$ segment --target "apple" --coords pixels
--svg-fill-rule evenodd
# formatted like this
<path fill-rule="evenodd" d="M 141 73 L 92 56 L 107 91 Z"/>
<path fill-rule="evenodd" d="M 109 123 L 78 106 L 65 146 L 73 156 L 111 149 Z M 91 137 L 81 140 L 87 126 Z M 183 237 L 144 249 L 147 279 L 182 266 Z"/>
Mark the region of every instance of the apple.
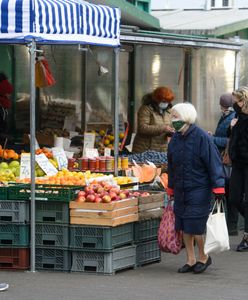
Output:
<path fill-rule="evenodd" d="M 83 196 L 81 196 L 77 198 L 76 201 L 77 202 L 85 202 L 86 200 L 87 199 Z"/>
<path fill-rule="evenodd" d="M 98 197 L 95 197 L 95 201 L 93 202 L 98 203 L 102 202 L 102 198 Z"/>
<path fill-rule="evenodd" d="M 99 187 L 99 185 L 98 184 L 94 184 L 93 186 L 92 184 L 92 188 L 94 192 L 98 192 L 97 191 Z"/>
<path fill-rule="evenodd" d="M 100 193 L 104 192 L 104 188 L 102 187 L 98 187 L 97 192 L 98 194 L 102 194 Z"/>
<path fill-rule="evenodd" d="M 110 184 L 106 184 L 104 187 L 105 192 L 106 191 L 109 191 L 112 187 Z"/>
<path fill-rule="evenodd" d="M 103 196 L 102 200 L 104 203 L 108 203 L 111 202 L 111 197 L 108 195 L 104 195 L 106 196 Z"/>
<path fill-rule="evenodd" d="M 120 199 L 126 199 L 127 197 L 125 193 L 121 192 L 119 195 Z"/>
<path fill-rule="evenodd" d="M 134 192 L 132 195 L 135 197 L 138 197 L 142 194 L 139 192 Z"/>
<path fill-rule="evenodd" d="M 94 195 L 96 193 L 92 190 L 88 190 L 90 191 L 86 192 L 86 195 Z"/>
<path fill-rule="evenodd" d="M 126 196 L 127 199 L 130 195 L 130 191 L 128 190 L 121 190 L 121 193 L 124 193 Z"/>
<path fill-rule="evenodd" d="M 91 187 L 90 186 L 86 186 L 84 190 L 88 195 L 89 191 L 93 191 Z"/>
<path fill-rule="evenodd" d="M 114 192 L 110 192 L 109 195 L 111 199 L 111 200 L 115 200 L 117 196 L 118 195 Z"/>
<path fill-rule="evenodd" d="M 112 192 L 118 194 L 119 194 L 120 190 L 120 189 L 116 187 L 112 187 L 109 192 L 111 193 Z"/>
<path fill-rule="evenodd" d="M 96 197 L 92 194 L 88 194 L 90 195 L 87 195 L 86 200 L 88 202 L 94 202 Z"/>
<path fill-rule="evenodd" d="M 148 192 L 144 192 L 141 194 L 141 198 L 142 197 L 150 196 L 150 193 Z"/>
<path fill-rule="evenodd" d="M 77 195 L 79 197 L 85 197 L 86 193 L 83 191 L 79 191 Z"/>

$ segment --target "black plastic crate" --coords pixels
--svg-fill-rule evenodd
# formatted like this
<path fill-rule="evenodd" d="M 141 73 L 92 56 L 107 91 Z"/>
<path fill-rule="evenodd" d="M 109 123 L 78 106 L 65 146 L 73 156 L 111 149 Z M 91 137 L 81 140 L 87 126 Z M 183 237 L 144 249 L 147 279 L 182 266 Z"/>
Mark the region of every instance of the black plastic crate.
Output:
<path fill-rule="evenodd" d="M 136 246 L 134 245 L 113 249 L 111 252 L 84 251 L 72 251 L 72 265 L 71 272 L 87 272 L 110 275 L 115 273 L 117 271 L 130 268 L 136 268 Z"/>
<path fill-rule="evenodd" d="M 50 248 L 36 248 L 35 253 L 35 261 L 36 269 L 38 270 L 59 271 L 69 271 L 71 268 L 71 252 L 67 250 Z"/>
<path fill-rule="evenodd" d="M 37 184 L 36 186 L 35 184 L 35 199 L 37 200 L 48 201 L 60 201 L 67 202 L 71 201 L 75 199 L 79 190 L 82 189 L 82 186 L 78 187 L 79 186 L 70 186 L 41 184 Z M 8 196 L 10 200 L 30 200 L 31 188 L 30 184 L 14 184 L 16 185 L 9 186 L 8 192 Z"/>
<path fill-rule="evenodd" d="M 8 223 L 0 223 L 0 246 L 6 246 L 25 247 L 29 246 L 30 236 L 30 229 L 29 225 L 24 224 Z"/>
<path fill-rule="evenodd" d="M 70 219 L 69 210 L 69 203 L 63 202 L 54 202 L 36 201 L 35 209 L 36 211 L 36 222 L 53 223 L 69 224 L 69 217 Z"/>
<path fill-rule="evenodd" d="M 26 201 L 8 201 L 3 200 L 5 201 L 0 201 L 0 222 L 7 222 L 24 223 L 28 223 L 30 219 L 29 212 L 29 203 Z"/>
<path fill-rule="evenodd" d="M 111 250 L 120 246 L 129 244 L 133 242 L 134 232 L 134 223 L 129 223 L 115 227 L 91 226 L 79 226 L 70 225 L 70 241 L 69 246 L 71 249 L 100 250 Z"/>
<path fill-rule="evenodd" d="M 139 242 L 156 239 L 158 234 L 158 231 L 161 219 L 150 219 L 150 220 L 146 220 L 137 222 L 134 224 L 134 238 L 135 242 Z"/>
<path fill-rule="evenodd" d="M 69 226 L 67 225 L 57 224 L 53 224 L 37 223 L 35 227 L 35 242 L 37 247 L 48 247 L 57 248 L 55 247 L 64 248 L 68 248 L 69 246 Z"/>
<path fill-rule="evenodd" d="M 157 238 L 156 240 L 152 240 L 150 241 L 144 242 L 137 244 L 136 257 L 136 262 L 137 266 L 143 266 L 143 265 L 155 262 L 160 262 L 161 260 L 161 251 L 159 248 Z"/>
<path fill-rule="evenodd" d="M 0 186 L 0 200 L 7 200 L 8 198 L 8 187 L 4 186 Z"/>

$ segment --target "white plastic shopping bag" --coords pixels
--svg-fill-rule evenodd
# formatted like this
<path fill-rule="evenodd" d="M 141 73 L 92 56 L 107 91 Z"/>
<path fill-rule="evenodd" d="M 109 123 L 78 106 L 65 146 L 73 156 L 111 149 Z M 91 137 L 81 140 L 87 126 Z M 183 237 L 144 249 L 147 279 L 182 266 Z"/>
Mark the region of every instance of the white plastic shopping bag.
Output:
<path fill-rule="evenodd" d="M 223 201 L 216 201 L 210 214 L 206 225 L 206 238 L 204 247 L 204 251 L 206 254 L 213 253 L 219 253 L 230 249 L 229 242 L 229 237 L 228 232 L 225 215 Z M 217 211 L 215 212 L 216 207 Z"/>

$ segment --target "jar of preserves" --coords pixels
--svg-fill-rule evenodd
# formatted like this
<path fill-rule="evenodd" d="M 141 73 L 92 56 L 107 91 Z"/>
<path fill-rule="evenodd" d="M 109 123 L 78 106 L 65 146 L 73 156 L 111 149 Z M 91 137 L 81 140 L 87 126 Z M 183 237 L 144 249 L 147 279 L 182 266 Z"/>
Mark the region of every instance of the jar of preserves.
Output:
<path fill-rule="evenodd" d="M 105 172 L 106 170 L 106 158 L 105 157 L 101 157 L 100 159 L 99 157 L 99 171 L 101 172 Z"/>
<path fill-rule="evenodd" d="M 76 164 L 76 159 L 74 158 L 69 158 L 68 161 L 68 169 L 69 171 L 73 171 L 74 170 L 75 162 Z"/>
<path fill-rule="evenodd" d="M 107 157 L 106 160 L 106 171 L 108 172 L 112 172 L 113 171 L 113 167 L 114 159 L 113 157 Z"/>
<path fill-rule="evenodd" d="M 96 169 L 96 159 L 94 158 L 90 159 L 89 160 L 89 170 L 91 171 L 95 171 Z"/>
<path fill-rule="evenodd" d="M 85 171 L 89 170 L 89 159 L 87 157 L 83 157 L 78 159 L 79 163 L 79 170 L 81 171 Z"/>
<path fill-rule="evenodd" d="M 128 169 L 129 165 L 129 162 L 128 157 L 122 157 L 121 162 L 121 168 L 124 170 Z"/>
<path fill-rule="evenodd" d="M 96 160 L 95 171 L 99 171 L 99 166 L 100 168 L 99 163 L 100 165 L 100 161 L 99 157 L 96 157 Z"/>

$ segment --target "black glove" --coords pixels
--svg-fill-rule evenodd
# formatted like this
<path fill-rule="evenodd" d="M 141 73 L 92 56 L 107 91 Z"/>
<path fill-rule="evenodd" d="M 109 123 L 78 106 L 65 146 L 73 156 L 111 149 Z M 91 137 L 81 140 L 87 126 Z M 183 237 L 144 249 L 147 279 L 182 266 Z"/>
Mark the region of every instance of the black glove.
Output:
<path fill-rule="evenodd" d="M 215 201 L 223 201 L 223 203 L 226 199 L 225 194 L 214 194 L 215 198 Z"/>

